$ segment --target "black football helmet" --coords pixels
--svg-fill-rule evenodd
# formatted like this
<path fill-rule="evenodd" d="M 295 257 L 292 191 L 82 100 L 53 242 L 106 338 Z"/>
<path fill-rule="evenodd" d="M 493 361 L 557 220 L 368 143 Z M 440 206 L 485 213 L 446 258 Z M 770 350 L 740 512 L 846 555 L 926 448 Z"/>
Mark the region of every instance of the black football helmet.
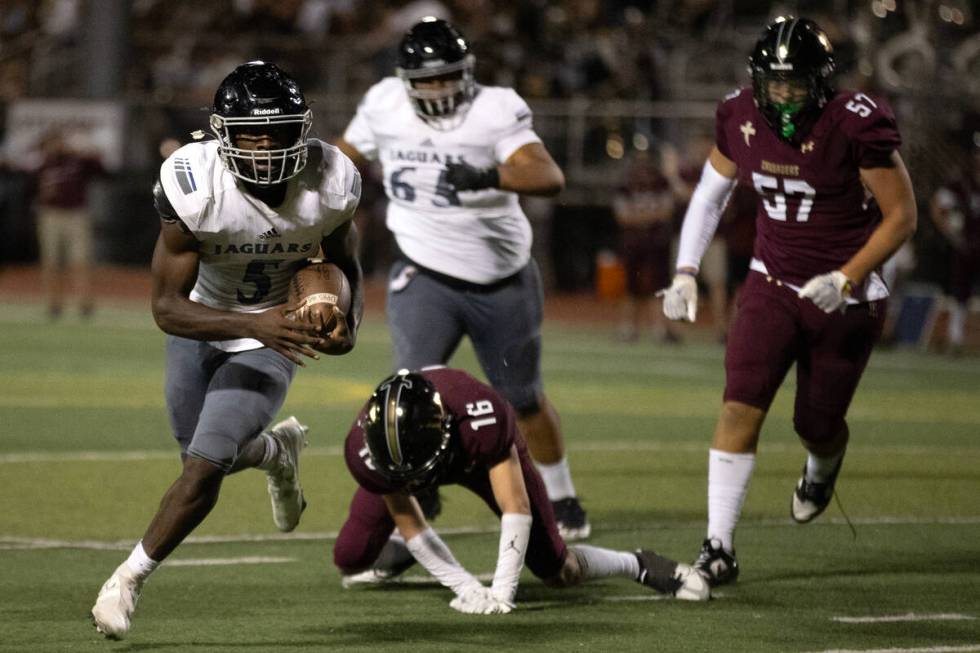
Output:
<path fill-rule="evenodd" d="M 476 92 L 476 86 L 473 73 L 475 58 L 470 52 L 468 43 L 461 33 L 447 21 L 429 16 L 415 24 L 403 37 L 398 48 L 398 65 L 395 72 L 404 82 L 409 96 L 418 115 L 429 124 L 439 129 L 452 129 L 460 124 L 470 103 Z M 416 88 L 416 82 L 438 80 L 445 82 L 440 89 Z"/>
<path fill-rule="evenodd" d="M 305 166 L 307 159 L 307 137 L 312 124 L 312 116 L 299 85 L 288 75 L 275 65 L 261 61 L 252 61 L 239 66 L 223 80 L 216 92 L 209 125 L 219 140 L 218 153 L 224 165 L 235 176 L 251 183 L 266 185 L 281 183 L 298 174 Z M 264 150 L 243 149 L 236 146 L 236 136 L 242 133 L 271 136 L 279 145 L 278 149 Z"/>
<path fill-rule="evenodd" d="M 452 458 L 450 443 L 452 434 L 451 418 L 433 384 L 420 374 L 402 370 L 381 382 L 370 399 L 361 425 L 365 433 L 366 444 L 375 470 L 393 485 L 413 491 L 427 487 Z"/>
<path fill-rule="evenodd" d="M 780 17 L 768 26 L 757 42 L 749 60 L 749 71 L 752 77 L 755 103 L 769 125 L 780 137 L 792 142 L 801 140 L 834 92 L 831 81 L 836 65 L 830 40 L 815 22 L 804 18 Z M 801 101 L 776 101 L 771 96 L 769 86 L 771 82 L 789 82 L 806 89 L 806 97 Z"/>

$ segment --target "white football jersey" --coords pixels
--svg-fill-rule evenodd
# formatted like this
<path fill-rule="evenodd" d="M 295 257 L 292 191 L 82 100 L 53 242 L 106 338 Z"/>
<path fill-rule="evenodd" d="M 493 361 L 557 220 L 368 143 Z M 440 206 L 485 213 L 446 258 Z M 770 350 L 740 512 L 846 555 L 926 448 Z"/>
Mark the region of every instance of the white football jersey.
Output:
<path fill-rule="evenodd" d="M 432 128 L 415 113 L 401 79 L 391 76 L 374 85 L 364 97 L 343 138 L 368 159 L 381 161 L 388 200 L 387 223 L 404 255 L 422 265 L 442 273 L 474 283 L 487 284 L 509 276 L 528 264 L 533 234 L 515 193 L 496 189 L 458 193 L 445 182 L 446 163 L 462 161 L 483 169 L 502 163 L 523 145 L 541 141 L 532 128 L 532 114 L 526 103 L 510 88 L 480 87 L 461 125 L 447 132 Z"/>
<path fill-rule="evenodd" d="M 282 205 L 273 208 L 243 190 L 240 184 L 221 162 L 217 153 L 218 141 L 191 143 L 174 152 L 161 166 L 160 181 L 168 199 L 180 218 L 200 243 L 200 262 L 197 282 L 190 295 L 191 300 L 217 309 L 244 312 L 258 312 L 286 301 L 290 279 L 305 260 L 318 254 L 321 240 L 351 219 L 359 201 L 361 185 L 359 174 L 351 161 L 336 147 L 310 138 L 308 161 L 301 173 L 287 181 L 287 191 Z M 242 351 L 263 346 L 258 340 L 237 339 L 210 343 L 226 351 Z"/>

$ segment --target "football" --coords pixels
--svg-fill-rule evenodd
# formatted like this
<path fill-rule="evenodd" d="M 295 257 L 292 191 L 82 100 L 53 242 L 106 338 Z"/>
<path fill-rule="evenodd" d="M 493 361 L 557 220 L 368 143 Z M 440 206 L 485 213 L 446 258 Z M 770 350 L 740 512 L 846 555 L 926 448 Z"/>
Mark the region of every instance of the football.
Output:
<path fill-rule="evenodd" d="M 345 275 L 337 266 L 322 259 L 310 259 L 307 265 L 296 272 L 289 285 L 288 304 L 302 303 L 301 307 L 294 313 L 295 319 L 319 321 L 323 320 L 325 333 L 335 328 L 332 309 L 335 304 L 346 314 L 350 310 L 351 294 L 349 282 Z"/>

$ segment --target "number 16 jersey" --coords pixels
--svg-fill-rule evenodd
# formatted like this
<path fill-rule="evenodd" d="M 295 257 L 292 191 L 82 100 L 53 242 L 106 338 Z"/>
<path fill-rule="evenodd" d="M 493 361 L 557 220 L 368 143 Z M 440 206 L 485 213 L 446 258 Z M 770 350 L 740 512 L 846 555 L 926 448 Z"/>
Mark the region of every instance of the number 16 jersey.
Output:
<path fill-rule="evenodd" d="M 389 77 L 369 88 L 342 138 L 368 159 L 381 161 L 388 204 L 386 222 L 402 252 L 416 263 L 450 276 L 479 284 L 489 284 L 514 274 L 529 262 L 532 237 L 530 226 L 515 193 L 496 189 L 458 192 L 445 180 L 447 162 L 465 162 L 477 168 L 488 168 L 502 163 L 524 145 L 541 141 L 532 129 L 532 114 L 526 103 L 512 89 L 480 86 L 462 122 L 453 130 L 439 130 L 428 125 L 415 112 L 400 78 Z"/>
<path fill-rule="evenodd" d="M 797 145 L 778 137 L 755 106 L 752 91 L 747 87 L 727 97 L 717 108 L 716 143 L 719 151 L 737 165 L 739 182 L 755 189 L 758 196 L 753 268 L 792 286 L 800 287 L 811 278 L 840 268 L 865 244 L 882 217 L 880 211 L 861 181 L 859 169 L 892 167 L 890 156 L 902 142 L 891 110 L 882 100 L 851 91 L 839 91 L 826 105 L 810 131 Z M 872 274 L 853 295 L 859 302 L 887 297 L 887 289 L 877 272 Z"/>

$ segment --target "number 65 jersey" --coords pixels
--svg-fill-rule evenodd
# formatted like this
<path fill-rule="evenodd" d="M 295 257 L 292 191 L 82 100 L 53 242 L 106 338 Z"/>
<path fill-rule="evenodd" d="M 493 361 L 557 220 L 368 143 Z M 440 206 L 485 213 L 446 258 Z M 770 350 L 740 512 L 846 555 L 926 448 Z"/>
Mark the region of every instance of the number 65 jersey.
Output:
<path fill-rule="evenodd" d="M 798 289 L 814 276 L 838 269 L 864 245 L 881 219 L 881 212 L 861 181 L 859 169 L 892 167 L 890 156 L 902 143 L 891 109 L 881 100 L 851 91 L 839 91 L 824 107 L 809 133 L 797 145 L 778 137 L 756 108 L 750 87 L 728 96 L 717 108 L 716 141 L 719 152 L 737 164 L 739 182 L 755 189 L 758 196 L 754 253 L 751 268 Z M 878 274 L 874 273 L 854 293 L 854 300 L 869 301 L 886 297 L 889 291 Z"/>
<path fill-rule="evenodd" d="M 173 210 L 199 243 L 199 267 L 197 280 L 189 299 L 216 309 L 241 312 L 259 312 L 286 301 L 290 279 L 307 258 L 317 255 L 321 241 L 341 225 L 351 220 L 360 198 L 360 176 L 353 164 L 338 148 L 314 139 L 308 139 L 308 162 L 298 175 L 288 180 L 285 198 L 279 206 L 271 207 L 247 192 L 220 161 L 216 140 L 187 144 L 172 154 L 160 167 L 160 186 Z M 263 347 L 254 338 L 211 342 L 213 346 L 226 351 L 241 351 Z"/>
<path fill-rule="evenodd" d="M 530 259 L 531 228 L 515 193 L 496 189 L 459 193 L 445 181 L 446 163 L 462 161 L 481 169 L 501 164 L 523 145 L 541 141 L 532 128 L 532 114 L 526 103 L 510 88 L 480 86 L 462 122 L 455 129 L 442 130 L 431 127 L 416 115 L 401 79 L 389 76 L 373 86 L 365 95 L 342 138 L 369 160 L 381 160 L 385 190 L 389 200 L 386 222 L 403 253 L 417 263 L 453 277 L 480 284 L 490 284 L 521 270 Z"/>

